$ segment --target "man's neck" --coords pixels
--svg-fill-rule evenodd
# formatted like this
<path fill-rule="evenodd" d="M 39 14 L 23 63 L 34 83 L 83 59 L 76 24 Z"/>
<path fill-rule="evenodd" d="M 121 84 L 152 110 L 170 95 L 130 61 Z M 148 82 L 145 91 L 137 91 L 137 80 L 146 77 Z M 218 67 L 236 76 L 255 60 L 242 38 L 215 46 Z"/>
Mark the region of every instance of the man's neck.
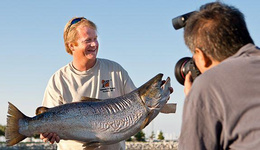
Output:
<path fill-rule="evenodd" d="M 73 66 L 79 71 L 86 71 L 93 67 L 95 65 L 96 61 L 96 59 L 94 60 L 81 61 L 77 61 L 73 60 Z"/>

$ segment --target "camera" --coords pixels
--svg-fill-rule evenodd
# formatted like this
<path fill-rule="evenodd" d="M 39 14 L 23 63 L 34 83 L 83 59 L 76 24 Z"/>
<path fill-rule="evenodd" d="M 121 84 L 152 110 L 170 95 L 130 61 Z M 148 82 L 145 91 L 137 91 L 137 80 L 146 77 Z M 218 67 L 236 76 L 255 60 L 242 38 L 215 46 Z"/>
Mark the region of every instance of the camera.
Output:
<path fill-rule="evenodd" d="M 201 74 L 192 58 L 188 57 L 185 57 L 181 59 L 176 63 L 175 68 L 175 76 L 177 80 L 180 84 L 184 85 L 185 77 L 188 73 L 190 70 L 191 72 L 192 80 L 196 80 L 194 79 Z"/>
<path fill-rule="evenodd" d="M 184 57 L 177 62 L 175 66 L 175 76 L 177 80 L 180 84 L 184 85 L 185 77 L 187 75 L 190 70 L 191 72 L 192 80 L 196 80 L 194 79 L 201 74 L 192 58 L 188 57 Z M 192 12 L 187 13 L 180 16 L 176 17 L 172 19 L 172 24 L 175 30 L 177 30 L 184 27 L 186 24 L 187 19 L 196 11 L 192 11 Z"/>
<path fill-rule="evenodd" d="M 187 19 L 191 16 L 190 15 L 194 13 L 196 11 L 192 11 L 192 12 L 187 13 L 180 16 L 176 17 L 172 19 L 172 24 L 175 29 L 176 30 L 177 30 L 184 27 L 186 24 Z"/>

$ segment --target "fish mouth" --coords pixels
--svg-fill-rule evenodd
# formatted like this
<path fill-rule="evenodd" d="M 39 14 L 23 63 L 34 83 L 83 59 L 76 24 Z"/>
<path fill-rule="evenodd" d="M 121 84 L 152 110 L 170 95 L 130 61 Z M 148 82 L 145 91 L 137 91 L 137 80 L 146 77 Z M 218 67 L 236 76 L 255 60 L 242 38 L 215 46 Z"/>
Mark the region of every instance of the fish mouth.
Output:
<path fill-rule="evenodd" d="M 170 88 L 170 80 L 169 76 L 166 80 L 162 80 L 163 74 L 159 74 L 153 78 L 146 83 L 142 86 L 140 87 L 139 92 L 141 99 L 147 111 L 147 115 L 146 118 L 141 127 L 141 129 L 147 126 L 159 113 L 163 108 L 167 102 L 168 102 L 170 93 L 171 93 Z"/>
<path fill-rule="evenodd" d="M 161 98 L 158 102 L 157 104 L 152 107 L 151 106 L 148 108 L 156 109 L 158 110 L 159 108 L 159 110 L 168 102 L 170 93 L 171 93 L 169 87 L 170 89 L 170 79 L 168 76 L 167 78 L 164 82 L 164 79 L 162 82 L 161 89 L 160 93 L 161 91 Z"/>
<path fill-rule="evenodd" d="M 170 86 L 170 77 L 167 77 L 167 78 L 164 83 L 163 83 L 161 87 L 165 96 L 165 93 L 167 96 L 169 91 L 170 93 L 170 88 L 169 90 Z"/>
<path fill-rule="evenodd" d="M 143 85 L 138 89 L 139 91 L 140 96 L 145 106 L 149 108 L 149 109 L 153 109 L 160 110 L 167 102 L 169 98 L 170 92 L 170 80 L 169 76 L 165 81 L 163 79 L 162 81 L 163 74 L 160 73 Z"/>

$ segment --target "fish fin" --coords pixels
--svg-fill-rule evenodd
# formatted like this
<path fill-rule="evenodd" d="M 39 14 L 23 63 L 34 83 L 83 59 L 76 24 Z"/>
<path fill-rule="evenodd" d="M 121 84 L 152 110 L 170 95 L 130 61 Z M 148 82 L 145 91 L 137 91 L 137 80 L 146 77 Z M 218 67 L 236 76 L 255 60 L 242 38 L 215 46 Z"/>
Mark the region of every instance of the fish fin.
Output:
<path fill-rule="evenodd" d="M 94 102 L 101 101 L 103 100 L 93 98 L 87 97 L 82 96 L 81 99 L 81 101 L 86 102 L 84 101 Z"/>
<path fill-rule="evenodd" d="M 40 108 L 39 106 L 36 110 L 36 115 L 38 115 L 47 111 L 49 108 L 42 106 Z"/>
<path fill-rule="evenodd" d="M 100 142 L 96 141 L 90 141 L 92 142 L 88 142 L 83 144 L 84 150 L 93 150 L 91 149 L 95 150 L 94 149 L 99 147 L 100 146 L 101 146 Z"/>
<path fill-rule="evenodd" d="M 21 119 L 30 118 L 26 116 L 20 111 L 20 110 L 15 107 L 12 103 L 8 102 L 9 103 L 7 119 L 7 125 L 5 131 L 6 144 L 7 146 L 11 146 L 16 144 L 26 138 L 27 137 L 19 133 L 19 120 Z"/>
<path fill-rule="evenodd" d="M 176 105 L 178 104 L 174 103 L 167 103 L 169 104 L 165 104 L 164 107 L 159 111 L 162 113 L 167 113 L 165 114 L 171 113 L 175 113 L 176 111 Z"/>

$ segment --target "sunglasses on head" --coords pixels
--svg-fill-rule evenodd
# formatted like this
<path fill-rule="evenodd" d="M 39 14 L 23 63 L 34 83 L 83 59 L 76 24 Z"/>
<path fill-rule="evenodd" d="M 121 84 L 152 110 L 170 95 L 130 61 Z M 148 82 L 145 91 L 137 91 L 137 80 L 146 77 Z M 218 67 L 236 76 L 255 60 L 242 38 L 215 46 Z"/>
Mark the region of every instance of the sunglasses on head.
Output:
<path fill-rule="evenodd" d="M 67 32 L 69 30 L 71 26 L 77 23 L 83 19 L 86 19 L 83 17 L 79 17 L 81 18 L 77 18 L 73 19 L 67 29 Z"/>
<path fill-rule="evenodd" d="M 76 18 L 71 21 L 70 26 L 77 23 L 83 19 L 86 19 L 83 17 L 79 17 L 81 18 Z"/>

